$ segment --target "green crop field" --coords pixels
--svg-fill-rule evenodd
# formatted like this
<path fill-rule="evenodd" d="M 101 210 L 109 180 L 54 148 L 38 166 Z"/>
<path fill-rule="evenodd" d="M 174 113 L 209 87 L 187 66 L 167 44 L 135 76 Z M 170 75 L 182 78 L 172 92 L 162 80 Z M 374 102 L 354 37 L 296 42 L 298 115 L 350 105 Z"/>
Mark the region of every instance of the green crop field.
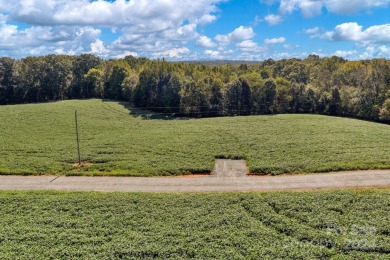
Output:
<path fill-rule="evenodd" d="M 188 173 L 206 173 L 212 170 L 215 158 L 245 158 L 252 173 L 276 173 L 320 172 L 339 170 L 390 168 L 390 126 L 376 123 L 352 119 L 314 115 L 282 115 L 214 118 L 197 119 L 171 118 L 127 107 L 127 105 L 119 102 L 93 99 L 95 100 L 75 100 L 49 103 L 8 106 L 0 106 L 0 174 L 7 174 L 127 175 L 136 176 L 178 175 Z M 77 156 L 74 116 L 74 109 L 78 109 L 79 121 L 81 156 L 85 166 L 76 168 Z"/>
<path fill-rule="evenodd" d="M 54 192 L 30 191 L 26 192 L 0 191 L 0 259 L 72 259 L 169 258 L 268 259 L 390 259 L 390 190 L 373 190 L 371 191 L 331 191 L 296 193 L 225 193 L 203 194 L 165 194 Z"/>

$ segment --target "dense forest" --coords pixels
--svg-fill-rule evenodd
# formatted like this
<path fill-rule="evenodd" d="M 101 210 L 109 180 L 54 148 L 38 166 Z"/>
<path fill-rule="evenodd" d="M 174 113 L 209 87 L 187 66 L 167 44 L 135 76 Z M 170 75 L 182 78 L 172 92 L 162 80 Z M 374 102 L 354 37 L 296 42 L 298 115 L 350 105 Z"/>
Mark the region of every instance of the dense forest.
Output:
<path fill-rule="evenodd" d="M 254 64 L 212 64 L 172 62 L 127 56 L 123 59 L 103 60 L 88 53 L 78 56 L 52 55 L 40 57 L 29 57 L 18 60 L 5 57 L 0 58 L 0 104 L 15 104 L 70 99 L 93 98 L 103 98 L 129 101 L 136 107 L 152 110 L 162 113 L 184 116 L 201 117 L 288 113 L 313 113 L 361 118 L 368 120 L 390 122 L 390 61 L 383 59 L 356 61 L 348 61 L 340 57 L 322 58 L 313 54 L 304 59 L 267 60 Z"/>

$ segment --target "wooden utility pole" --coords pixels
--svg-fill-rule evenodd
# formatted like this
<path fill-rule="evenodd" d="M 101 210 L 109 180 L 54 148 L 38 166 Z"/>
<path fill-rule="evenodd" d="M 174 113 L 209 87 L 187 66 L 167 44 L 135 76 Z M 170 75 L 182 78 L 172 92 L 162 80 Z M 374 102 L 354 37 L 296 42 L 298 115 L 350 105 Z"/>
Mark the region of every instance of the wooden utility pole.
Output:
<path fill-rule="evenodd" d="M 81 166 L 81 162 L 80 149 L 79 138 L 78 125 L 78 121 L 77 110 L 75 110 L 75 117 L 76 133 L 77 146 L 78 150 L 78 165 Z"/>

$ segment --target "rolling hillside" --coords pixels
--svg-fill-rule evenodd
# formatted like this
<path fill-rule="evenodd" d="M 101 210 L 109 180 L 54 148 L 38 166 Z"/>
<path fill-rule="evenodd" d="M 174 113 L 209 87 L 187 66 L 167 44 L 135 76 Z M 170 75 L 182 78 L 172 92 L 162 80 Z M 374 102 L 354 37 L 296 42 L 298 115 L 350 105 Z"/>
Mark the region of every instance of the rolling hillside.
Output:
<path fill-rule="evenodd" d="M 211 171 L 216 157 L 231 158 L 246 158 L 252 173 L 271 174 L 378 168 L 390 168 L 390 126 L 386 125 L 352 119 L 314 115 L 285 115 L 212 118 L 198 119 L 171 118 L 128 107 L 126 103 L 94 99 L 92 100 L 76 100 L 48 103 L 8 106 L 0 106 L 0 174 L 7 174 L 122 175 L 142 176 L 175 175 L 190 173 L 206 173 Z M 77 108 L 79 116 L 80 144 L 83 167 L 77 167 L 77 149 L 75 131 L 74 112 Z"/>

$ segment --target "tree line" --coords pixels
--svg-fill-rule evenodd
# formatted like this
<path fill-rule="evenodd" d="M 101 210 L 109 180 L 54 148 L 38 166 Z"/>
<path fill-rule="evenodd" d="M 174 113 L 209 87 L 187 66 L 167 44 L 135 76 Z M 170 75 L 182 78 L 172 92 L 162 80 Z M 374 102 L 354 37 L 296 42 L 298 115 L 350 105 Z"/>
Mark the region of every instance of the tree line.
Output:
<path fill-rule="evenodd" d="M 254 64 L 226 64 L 170 62 L 127 56 L 122 59 L 103 60 L 90 54 L 83 54 L 79 56 L 53 55 L 38 57 L 29 57 L 18 60 L 6 57 L 0 58 L 0 104 L 14 104 L 85 98 L 104 98 L 128 101 L 136 107 L 173 115 L 201 117 L 289 113 L 314 113 L 361 118 L 368 120 L 390 122 L 390 61 L 385 59 L 349 61 L 339 57 L 320 58 L 316 55 L 311 55 L 304 59 L 285 59 L 277 61 L 270 59 Z"/>

